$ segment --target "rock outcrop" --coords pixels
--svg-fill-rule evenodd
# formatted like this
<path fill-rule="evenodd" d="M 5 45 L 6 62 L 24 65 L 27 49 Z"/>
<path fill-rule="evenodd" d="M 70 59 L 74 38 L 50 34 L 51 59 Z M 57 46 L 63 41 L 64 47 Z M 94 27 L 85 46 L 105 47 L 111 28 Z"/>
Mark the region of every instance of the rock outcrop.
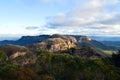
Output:
<path fill-rule="evenodd" d="M 67 50 L 71 48 L 80 47 L 82 47 L 84 45 L 90 46 L 96 48 L 105 49 L 109 50 L 110 48 L 99 42 L 95 40 L 94 40 L 91 38 L 87 36 L 81 36 L 67 35 L 53 34 L 55 35 L 50 36 L 50 38 L 40 41 L 40 42 L 29 45 L 26 46 L 30 49 L 30 50 L 35 51 L 42 49 L 47 50 L 53 52 L 55 52 Z"/>
<path fill-rule="evenodd" d="M 92 38 L 91 38 L 87 36 L 83 36 L 79 38 L 78 42 L 88 42 L 92 41 Z"/>
<path fill-rule="evenodd" d="M 38 49 L 36 50 L 42 49 L 46 49 L 46 50 L 54 52 L 61 51 L 69 49 L 73 47 L 76 47 L 76 42 L 77 42 L 76 38 L 75 38 L 71 36 L 55 35 L 52 36 L 52 37 L 39 43 L 32 45 L 35 47 L 32 47 Z"/>

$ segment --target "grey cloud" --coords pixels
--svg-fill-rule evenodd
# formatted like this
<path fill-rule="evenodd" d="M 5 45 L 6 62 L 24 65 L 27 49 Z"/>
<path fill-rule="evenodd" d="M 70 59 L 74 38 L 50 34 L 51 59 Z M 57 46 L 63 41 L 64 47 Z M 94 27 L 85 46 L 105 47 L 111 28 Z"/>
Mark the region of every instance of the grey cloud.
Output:
<path fill-rule="evenodd" d="M 105 24 L 120 24 L 120 13 L 116 14 L 111 18 L 106 20 L 101 20 L 100 23 Z"/>
<path fill-rule="evenodd" d="M 35 26 L 29 26 L 24 29 L 29 30 L 35 30 L 40 28 L 36 26 Z"/>

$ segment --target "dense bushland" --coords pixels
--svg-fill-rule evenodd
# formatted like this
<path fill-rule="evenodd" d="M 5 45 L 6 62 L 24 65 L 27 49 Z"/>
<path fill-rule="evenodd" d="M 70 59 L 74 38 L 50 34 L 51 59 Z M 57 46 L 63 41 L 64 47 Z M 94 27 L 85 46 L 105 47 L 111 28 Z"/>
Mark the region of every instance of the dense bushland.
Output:
<path fill-rule="evenodd" d="M 46 51 L 41 50 L 36 53 L 37 58 L 35 63 L 29 64 L 22 66 L 20 64 L 16 64 L 10 63 L 10 61 L 7 61 L 7 57 L 6 57 L 5 53 L 1 52 L 0 53 L 0 64 L 1 62 L 0 69 L 0 79 L 3 80 L 119 80 L 120 78 L 120 74 L 115 71 L 114 68 L 110 68 L 112 67 L 110 66 L 114 67 L 112 66 L 114 65 L 106 64 L 101 58 L 95 59 L 86 58 L 78 56 L 74 56 L 67 54 L 53 53 Z M 25 56 L 24 57 L 25 59 Z M 8 59 L 9 60 L 9 57 Z M 2 64 L 3 63 L 5 64 Z"/>

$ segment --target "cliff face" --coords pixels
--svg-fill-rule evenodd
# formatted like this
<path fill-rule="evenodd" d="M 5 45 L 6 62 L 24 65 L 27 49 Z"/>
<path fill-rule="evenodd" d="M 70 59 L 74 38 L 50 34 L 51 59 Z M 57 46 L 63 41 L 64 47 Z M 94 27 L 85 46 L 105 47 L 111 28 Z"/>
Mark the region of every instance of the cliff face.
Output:
<path fill-rule="evenodd" d="M 63 35 L 55 34 L 51 36 L 50 37 L 50 38 L 43 40 L 40 42 L 34 44 L 28 45 L 29 46 L 27 47 L 33 51 L 38 51 L 36 50 L 44 49 L 52 52 L 63 51 L 71 48 L 82 47 L 84 45 L 90 46 L 96 48 L 105 49 L 109 50 L 110 48 L 107 46 L 106 46 L 103 44 L 95 40 L 94 40 L 91 38 L 87 36 L 76 36 L 70 35 L 72 36 L 68 35 Z"/>
<path fill-rule="evenodd" d="M 38 48 L 35 49 L 46 49 L 53 52 L 61 51 L 66 50 L 73 47 L 76 47 L 76 43 L 77 41 L 74 37 L 68 36 L 66 36 L 62 37 L 64 36 L 58 37 L 59 36 L 55 37 L 55 36 L 52 38 L 50 38 L 39 43 L 33 45 Z"/>

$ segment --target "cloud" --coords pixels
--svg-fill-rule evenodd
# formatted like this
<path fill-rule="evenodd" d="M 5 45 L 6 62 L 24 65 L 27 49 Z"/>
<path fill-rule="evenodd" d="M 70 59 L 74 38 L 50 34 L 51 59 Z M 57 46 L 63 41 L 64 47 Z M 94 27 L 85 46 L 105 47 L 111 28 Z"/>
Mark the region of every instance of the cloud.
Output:
<path fill-rule="evenodd" d="M 60 5 L 62 7 L 66 6 L 71 4 L 71 3 L 76 5 L 77 4 L 83 0 L 36 0 L 36 1 L 44 3 L 49 4 L 53 3 L 53 5 Z"/>
<path fill-rule="evenodd" d="M 106 24 L 119 24 L 120 26 L 120 13 L 116 13 L 118 14 L 113 14 L 106 16 L 108 15 L 104 16 L 104 19 L 100 21 L 101 23 Z"/>
<path fill-rule="evenodd" d="M 29 26 L 24 29 L 29 30 L 35 30 L 40 28 L 36 26 L 35 26 Z"/>
<path fill-rule="evenodd" d="M 87 0 L 84 2 L 81 1 L 82 0 L 78 0 L 80 1 L 79 6 L 77 3 L 76 5 L 72 10 L 66 13 L 59 13 L 54 16 L 53 16 L 49 18 L 47 24 L 45 25 L 49 28 L 56 30 L 61 33 L 61 32 L 68 33 L 79 34 L 77 33 L 81 34 L 86 35 L 92 34 L 97 35 L 120 35 L 120 10 L 109 10 L 114 7 L 116 8 L 120 7 L 118 3 L 120 3 L 120 1 L 118 0 Z"/>
<path fill-rule="evenodd" d="M 72 26 L 79 26 L 88 24 L 94 21 L 96 16 L 98 16 L 100 14 L 102 6 L 102 4 L 96 0 L 92 0 L 92 1 L 87 2 L 87 4 L 82 4 L 82 6 L 78 6 L 74 8 L 74 9 L 69 12 L 65 14 L 60 13 L 55 16 L 49 20 L 51 21 L 47 23 L 49 24 L 52 25 L 55 26 L 53 25 L 58 26 L 56 25 L 61 26 L 69 26 L 67 27 Z"/>

